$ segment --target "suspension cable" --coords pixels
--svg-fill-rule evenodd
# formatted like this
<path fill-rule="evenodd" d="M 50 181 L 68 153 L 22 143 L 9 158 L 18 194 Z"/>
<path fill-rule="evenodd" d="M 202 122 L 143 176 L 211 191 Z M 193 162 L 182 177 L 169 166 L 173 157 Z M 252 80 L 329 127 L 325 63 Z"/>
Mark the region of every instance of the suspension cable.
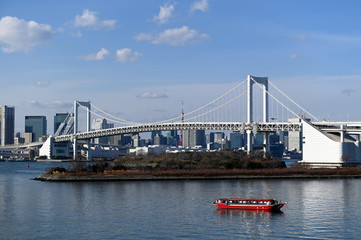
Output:
<path fill-rule="evenodd" d="M 246 91 L 241 94 L 235 97 L 229 101 L 221 105 L 216 108 L 214 108 L 210 110 L 209 111 L 199 115 L 193 117 L 186 120 L 188 121 L 202 116 L 215 111 L 229 104 L 239 98 L 247 93 L 247 91 Z"/>
<path fill-rule="evenodd" d="M 97 116 L 113 122 L 122 124 L 127 125 L 125 122 L 119 121 L 114 120 L 103 116 L 93 111 L 78 103 L 77 103 L 79 106 L 86 110 L 90 110 L 89 111 L 90 112 L 95 115 Z M 136 123 L 134 123 L 134 125 L 139 125 Z M 128 122 L 128 124 L 131 123 L 133 122 Z"/>
<path fill-rule="evenodd" d="M 270 93 L 268 92 L 270 91 L 265 90 L 268 95 L 270 96 L 276 101 L 290 112 L 296 116 L 298 119 L 299 117 L 299 116 L 286 106 L 276 98 Z M 252 79 L 252 81 L 254 81 L 258 87 L 262 88 L 262 86 L 257 82 Z"/>
<path fill-rule="evenodd" d="M 91 102 L 91 106 L 93 107 L 104 114 L 106 114 L 106 115 L 115 119 L 121 121 L 125 123 L 136 123 L 134 122 L 133 122 L 119 118 L 112 115 L 108 113 L 97 107 L 93 104 Z"/>
<path fill-rule="evenodd" d="M 196 112 L 201 110 L 207 107 L 224 97 L 228 95 L 236 89 L 242 85 L 247 81 L 247 79 L 245 80 L 221 96 L 210 102 L 199 108 L 192 111 L 188 113 L 183 115 L 185 117 Z M 173 121 L 182 117 L 183 116 L 179 116 L 177 117 L 165 120 L 156 123 L 160 123 L 169 122 Z"/>
<path fill-rule="evenodd" d="M 282 91 L 270 81 L 267 81 L 277 90 L 285 97 L 294 104 L 298 107 L 303 111 L 310 115 L 312 117 L 316 120 L 319 121 L 316 117 L 306 110 L 301 106 L 294 101 L 289 97 Z"/>

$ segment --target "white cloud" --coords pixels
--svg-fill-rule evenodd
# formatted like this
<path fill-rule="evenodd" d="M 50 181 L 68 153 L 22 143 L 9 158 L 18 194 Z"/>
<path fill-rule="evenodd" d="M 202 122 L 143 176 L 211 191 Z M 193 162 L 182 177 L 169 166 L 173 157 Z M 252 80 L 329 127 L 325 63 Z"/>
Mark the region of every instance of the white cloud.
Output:
<path fill-rule="evenodd" d="M 354 89 L 345 89 L 341 91 L 341 93 L 347 96 L 350 96 L 355 92 L 357 91 Z"/>
<path fill-rule="evenodd" d="M 208 0 L 202 0 L 195 2 L 191 5 L 190 12 L 193 12 L 197 10 L 202 11 L 202 12 L 209 11 L 210 7 L 209 8 Z"/>
<path fill-rule="evenodd" d="M 37 45 L 42 44 L 49 42 L 56 33 L 56 31 L 53 31 L 50 25 L 46 24 L 40 24 L 34 21 L 30 21 L 28 22 L 22 19 L 19 19 L 15 17 L 8 16 L 0 18 L 0 43 L 5 44 L 7 47 L 2 47 L 2 51 L 7 53 L 19 51 L 28 51 Z"/>
<path fill-rule="evenodd" d="M 79 31 L 77 32 L 71 33 L 72 36 L 80 38 L 82 37 L 82 33 Z"/>
<path fill-rule="evenodd" d="M 39 108 L 44 108 L 49 109 L 47 108 L 58 109 L 70 108 L 74 105 L 72 103 L 60 101 L 41 102 L 39 102 L 35 100 L 29 100 L 23 105 L 28 108 L 34 108 L 32 107 Z"/>
<path fill-rule="evenodd" d="M 135 37 L 136 41 L 149 41 L 154 44 L 165 44 L 173 46 L 179 46 L 204 40 L 211 38 L 206 34 L 201 34 L 197 32 L 199 31 L 192 29 L 190 29 L 186 26 L 179 28 L 167 29 L 159 34 L 158 36 L 154 36 L 149 34 L 145 34 L 143 33 Z"/>
<path fill-rule="evenodd" d="M 104 28 L 114 28 L 116 23 L 116 20 L 100 20 L 97 16 L 98 13 L 94 11 L 89 11 L 88 9 L 84 9 L 82 15 L 76 15 L 74 23 L 74 26 L 79 27 L 91 27 L 95 29 Z"/>
<path fill-rule="evenodd" d="M 172 16 L 173 10 L 174 12 L 174 7 L 173 5 L 165 4 L 162 6 L 160 6 L 160 11 L 158 15 L 156 16 L 154 16 L 153 21 L 160 23 L 158 24 L 163 24 L 167 22 Z"/>
<path fill-rule="evenodd" d="M 36 84 L 37 87 L 48 87 L 50 83 L 49 81 L 38 81 Z"/>
<path fill-rule="evenodd" d="M 135 62 L 137 60 L 142 56 L 142 54 L 137 52 L 132 53 L 131 49 L 127 48 L 122 48 L 124 49 L 117 50 L 116 53 L 116 60 L 123 63 Z"/>
<path fill-rule="evenodd" d="M 82 58 L 82 59 L 87 61 L 102 60 L 104 59 L 104 56 L 109 54 L 109 51 L 107 49 L 103 48 L 101 48 L 101 50 L 95 54 L 88 55 L 80 58 Z"/>
<path fill-rule="evenodd" d="M 300 56 L 297 54 L 291 54 L 290 57 L 292 59 L 298 58 Z"/>
<path fill-rule="evenodd" d="M 162 93 L 146 92 L 143 93 L 137 97 L 141 98 L 168 98 L 168 96 L 166 94 Z"/>
<path fill-rule="evenodd" d="M 291 36 L 291 39 L 295 39 L 302 40 L 308 39 L 310 36 L 306 34 L 302 34 L 304 35 Z"/>

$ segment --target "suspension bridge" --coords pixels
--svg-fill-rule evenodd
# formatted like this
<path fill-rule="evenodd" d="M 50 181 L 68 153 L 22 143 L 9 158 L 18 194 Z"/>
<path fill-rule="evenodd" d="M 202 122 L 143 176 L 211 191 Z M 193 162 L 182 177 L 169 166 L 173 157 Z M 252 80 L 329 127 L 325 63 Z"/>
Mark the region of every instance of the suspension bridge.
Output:
<path fill-rule="evenodd" d="M 49 138 L 45 146 L 51 157 L 52 143 L 71 142 L 73 146 L 74 158 L 77 152 L 78 141 L 87 141 L 90 147 L 90 139 L 109 136 L 134 133 L 175 130 L 179 131 L 194 130 L 226 130 L 245 134 L 247 139 L 247 152 L 252 151 L 253 139 L 256 134 L 263 134 L 263 144 L 264 152 L 269 151 L 268 134 L 275 132 L 299 132 L 303 148 L 303 162 L 317 164 L 342 165 L 346 163 L 361 163 L 361 150 L 359 146 L 361 130 L 361 122 L 333 122 L 321 121 L 294 101 L 276 86 L 266 77 L 257 77 L 248 75 L 246 79 L 224 94 L 210 102 L 190 112 L 181 114 L 172 118 L 156 122 L 146 123 L 135 122 L 119 118 L 104 111 L 89 102 L 74 101 L 74 110 L 60 126 L 55 135 Z M 96 130 L 91 130 L 91 116 L 102 117 L 119 126 L 106 129 Z M 80 131 L 79 125 L 81 121 L 79 111 L 86 112 L 86 131 Z M 297 121 L 288 121 L 296 117 Z"/>

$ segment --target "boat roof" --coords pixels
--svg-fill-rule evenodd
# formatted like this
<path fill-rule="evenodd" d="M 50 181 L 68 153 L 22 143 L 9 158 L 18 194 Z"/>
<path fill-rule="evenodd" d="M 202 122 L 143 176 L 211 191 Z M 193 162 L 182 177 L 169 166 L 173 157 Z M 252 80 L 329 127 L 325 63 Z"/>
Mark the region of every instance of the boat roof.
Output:
<path fill-rule="evenodd" d="M 277 200 L 273 198 L 261 199 L 255 198 L 257 199 L 243 198 L 219 198 L 216 200 L 225 200 L 240 201 L 266 201 Z"/>

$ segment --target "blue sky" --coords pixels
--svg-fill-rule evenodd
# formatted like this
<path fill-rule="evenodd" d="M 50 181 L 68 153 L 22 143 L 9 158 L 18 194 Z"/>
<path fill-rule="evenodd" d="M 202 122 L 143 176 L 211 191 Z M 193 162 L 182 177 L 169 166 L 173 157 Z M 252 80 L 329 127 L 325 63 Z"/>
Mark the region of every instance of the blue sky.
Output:
<path fill-rule="evenodd" d="M 0 105 L 11 105 L 16 107 L 16 131 L 24 131 L 24 115 L 46 115 L 49 123 L 48 130 L 52 133 L 52 119 L 56 112 L 70 111 L 74 100 L 90 101 L 95 105 L 122 118 L 146 122 L 169 118 L 180 113 L 183 99 L 185 111 L 190 111 L 218 97 L 251 74 L 257 76 L 266 76 L 298 103 L 321 119 L 338 120 L 361 120 L 360 102 L 361 78 L 361 28 L 360 1 L 306 0 L 300 1 L 278 0 L 271 1 L 251 0 L 195 0 L 173 1 L 144 0 L 120 1 L 80 1 L 0 0 L 0 78 L 1 84 Z"/>

